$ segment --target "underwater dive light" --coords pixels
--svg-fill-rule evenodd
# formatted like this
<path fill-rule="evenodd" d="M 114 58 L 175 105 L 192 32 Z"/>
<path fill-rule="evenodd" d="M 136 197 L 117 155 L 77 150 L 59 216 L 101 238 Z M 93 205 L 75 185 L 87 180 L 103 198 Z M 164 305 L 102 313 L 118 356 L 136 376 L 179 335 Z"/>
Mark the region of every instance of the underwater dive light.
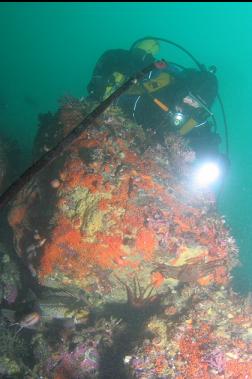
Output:
<path fill-rule="evenodd" d="M 195 184 L 200 187 L 208 187 L 216 183 L 221 176 L 221 168 L 218 163 L 213 161 L 214 162 L 208 161 L 210 162 L 205 162 L 200 165 L 196 170 L 194 180 L 195 178 Z"/>
<path fill-rule="evenodd" d="M 173 117 L 173 121 L 175 126 L 179 126 L 183 123 L 185 118 L 183 114 L 184 113 L 178 112 L 174 114 Z"/>

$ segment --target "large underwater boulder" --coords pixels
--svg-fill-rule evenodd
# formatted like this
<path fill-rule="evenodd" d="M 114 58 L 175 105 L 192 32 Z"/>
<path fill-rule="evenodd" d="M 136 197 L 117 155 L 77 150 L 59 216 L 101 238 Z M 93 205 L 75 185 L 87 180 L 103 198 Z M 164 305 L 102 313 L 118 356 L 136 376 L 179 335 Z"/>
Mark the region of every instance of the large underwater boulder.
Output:
<path fill-rule="evenodd" d="M 94 317 L 119 316 L 128 326 L 124 327 L 122 334 L 125 342 L 125 329 L 128 333 L 128 346 L 123 350 L 117 342 L 111 343 L 115 352 L 121 351 L 117 358 L 125 370 L 123 378 L 172 378 L 176 379 L 217 378 L 233 378 L 251 374 L 252 319 L 245 314 L 251 306 L 249 300 L 240 304 L 230 288 L 231 270 L 238 262 L 236 245 L 223 218 L 217 210 L 214 194 L 195 185 L 193 173 L 195 156 L 182 138 L 174 134 L 168 134 L 161 145 L 152 131 L 146 131 L 125 117 L 118 107 L 110 107 L 85 130 L 81 135 L 50 167 L 45 170 L 19 193 L 13 203 L 8 215 L 17 254 L 21 257 L 39 285 L 81 294 Z M 54 350 L 45 367 L 39 363 L 40 370 L 48 372 L 48 367 L 55 367 L 53 378 L 75 378 L 78 372 L 79 378 L 116 377 L 114 372 L 104 376 L 100 373 L 99 356 L 107 357 L 100 344 L 101 335 L 119 325 L 119 320 L 111 323 L 115 326 L 103 327 L 100 333 L 95 320 L 93 326 L 86 324 L 78 332 L 82 339 L 73 345 L 70 337 L 55 354 Z M 45 117 L 36 144 L 35 156 L 39 156 L 44 151 L 73 129 L 92 108 L 86 101 L 71 100 L 62 105 L 56 115 Z M 48 121 L 52 129 L 49 133 L 56 138 L 48 141 Z"/>
<path fill-rule="evenodd" d="M 126 120 L 117 108 L 110 108 L 97 122 L 86 129 L 65 154 L 64 161 L 46 185 L 51 190 L 47 192 L 44 184 L 42 195 L 45 203 L 53 187 L 54 201 L 50 206 L 51 217 L 48 221 L 50 228 L 46 236 L 38 223 L 35 227 L 46 240 L 41 249 L 39 258 L 36 254 L 29 254 L 29 248 L 20 248 L 20 253 L 36 273 L 39 282 L 47 286 L 62 287 L 75 286 L 88 292 L 91 298 L 96 294 L 100 295 L 103 303 L 125 301 L 126 294 L 131 295 L 130 301 L 137 301 L 134 289 L 136 282 L 141 283 L 141 289 L 155 287 L 155 293 L 161 293 L 166 291 L 167 286 L 180 282 L 205 286 L 213 284 L 226 285 L 229 281 L 230 269 L 234 266 L 236 251 L 235 243 L 226 227 L 224 219 L 218 215 L 212 194 L 194 188 L 192 178 L 192 163 L 194 155 L 178 136 L 168 136 L 164 144 L 150 143 L 150 136 L 144 134 L 142 128 Z M 21 212 L 20 204 L 12 209 L 9 215 L 9 220 L 16 234 L 16 240 L 26 239 L 25 231 L 20 235 L 20 229 L 29 225 L 27 218 L 32 218 L 33 204 L 35 204 L 37 220 L 44 219 L 45 207 L 39 207 L 41 200 L 35 197 L 33 188 L 30 193 L 28 203 L 24 192 L 25 206 L 30 208 L 23 212 L 25 220 L 15 220 Z M 79 115 L 74 107 L 67 110 L 63 108 L 61 113 L 62 121 L 67 126 L 64 117 L 73 124 L 79 122 Z M 46 172 L 42 180 L 46 181 Z"/>

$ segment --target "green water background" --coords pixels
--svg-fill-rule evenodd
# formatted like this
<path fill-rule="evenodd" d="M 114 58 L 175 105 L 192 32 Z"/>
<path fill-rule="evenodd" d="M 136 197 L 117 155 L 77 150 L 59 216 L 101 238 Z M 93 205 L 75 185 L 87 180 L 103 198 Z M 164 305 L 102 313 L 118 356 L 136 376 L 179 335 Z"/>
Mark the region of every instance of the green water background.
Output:
<path fill-rule="evenodd" d="M 24 155 L 31 150 L 38 123 L 38 114 L 57 110 L 59 98 L 65 95 L 86 96 L 86 87 L 96 61 L 105 50 L 113 48 L 129 48 L 136 39 L 149 35 L 170 39 L 184 46 L 201 62 L 209 66 L 213 64 L 217 66 L 220 89 L 228 120 L 231 165 L 231 171 L 226 181 L 220 198 L 219 209 L 225 216 L 240 249 L 240 259 L 243 265 L 234 271 L 234 290 L 247 292 L 252 290 L 252 190 L 252 155 L 251 151 L 252 125 L 252 77 L 251 73 L 252 61 L 252 3 L 194 3 L 162 3 L 158 2 L 142 3 L 68 3 L 4 3 L 0 3 L 0 36 L 1 40 L 0 71 L 0 128 L 10 136 L 18 140 Z M 163 45 L 159 56 L 186 65 L 192 65 L 191 60 L 171 46 Z M 219 133 L 224 137 L 224 131 L 219 106 L 215 105 Z"/>

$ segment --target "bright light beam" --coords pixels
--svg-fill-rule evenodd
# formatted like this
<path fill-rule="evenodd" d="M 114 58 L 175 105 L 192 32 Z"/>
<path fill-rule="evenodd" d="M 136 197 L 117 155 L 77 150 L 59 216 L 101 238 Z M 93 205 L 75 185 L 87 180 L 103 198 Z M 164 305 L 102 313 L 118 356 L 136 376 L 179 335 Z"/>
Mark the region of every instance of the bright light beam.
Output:
<path fill-rule="evenodd" d="M 219 179 L 221 172 L 219 165 L 213 162 L 208 162 L 203 164 L 198 168 L 198 169 L 195 175 L 195 181 L 197 186 L 202 187 L 206 187 L 214 183 Z"/>

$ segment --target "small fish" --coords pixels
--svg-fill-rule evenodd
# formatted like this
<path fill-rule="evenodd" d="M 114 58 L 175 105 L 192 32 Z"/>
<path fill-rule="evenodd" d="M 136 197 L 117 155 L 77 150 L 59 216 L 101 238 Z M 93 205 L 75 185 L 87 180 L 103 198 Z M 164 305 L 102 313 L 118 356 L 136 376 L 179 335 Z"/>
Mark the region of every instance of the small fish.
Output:
<path fill-rule="evenodd" d="M 45 303 L 39 302 L 39 305 L 41 313 L 41 317 L 46 320 L 49 321 L 54 319 L 63 320 L 71 319 L 75 325 L 84 324 L 86 323 L 89 317 L 90 313 L 88 309 L 86 308 L 79 308 L 71 309 L 71 306 L 66 305 L 68 304 L 58 303 L 53 304 L 51 303 Z"/>
<path fill-rule="evenodd" d="M 40 322 L 41 318 L 40 314 L 37 312 L 32 312 L 24 316 L 20 319 L 20 321 L 13 323 L 9 326 L 19 325 L 20 327 L 16 333 L 14 334 L 16 335 L 23 329 L 36 329 L 38 323 Z M 8 318 L 10 320 L 11 320 L 10 316 L 8 317 L 7 317 L 7 313 L 5 312 L 4 316 Z"/>
<path fill-rule="evenodd" d="M 39 313 L 37 312 L 32 312 L 28 314 L 21 319 L 18 324 L 23 328 L 33 329 L 36 324 L 40 321 L 41 317 Z"/>

